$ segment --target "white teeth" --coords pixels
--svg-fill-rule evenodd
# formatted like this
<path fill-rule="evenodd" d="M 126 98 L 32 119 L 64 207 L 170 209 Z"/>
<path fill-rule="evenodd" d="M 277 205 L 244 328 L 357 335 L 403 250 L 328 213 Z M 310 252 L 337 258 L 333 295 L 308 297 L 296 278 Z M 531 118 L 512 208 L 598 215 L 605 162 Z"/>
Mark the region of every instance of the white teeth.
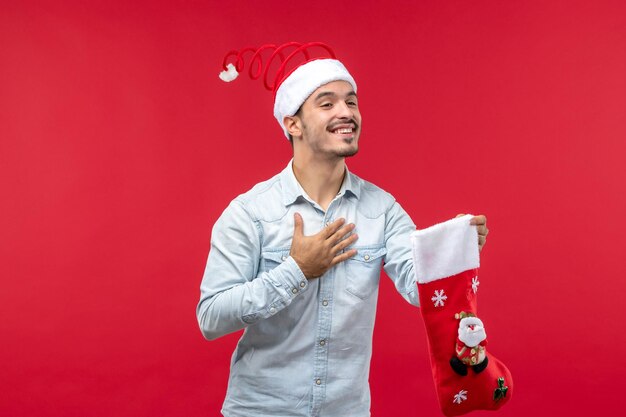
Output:
<path fill-rule="evenodd" d="M 345 128 L 341 129 L 337 129 L 336 132 L 336 133 L 343 134 L 348 133 L 352 133 L 352 128 Z"/>

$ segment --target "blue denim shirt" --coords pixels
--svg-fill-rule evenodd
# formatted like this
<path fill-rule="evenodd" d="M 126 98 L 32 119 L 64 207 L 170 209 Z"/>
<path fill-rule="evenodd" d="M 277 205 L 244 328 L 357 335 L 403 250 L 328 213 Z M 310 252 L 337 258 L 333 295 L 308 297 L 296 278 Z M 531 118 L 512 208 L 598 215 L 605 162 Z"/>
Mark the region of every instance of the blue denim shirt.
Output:
<path fill-rule="evenodd" d="M 209 340 L 245 328 L 232 357 L 228 389 L 222 412 L 226 417 L 245 416 L 322 416 L 361 417 L 370 415 L 370 396 L 368 380 L 379 280 L 382 265 L 398 291 L 410 304 L 419 305 L 409 235 L 416 228 L 410 218 L 391 195 L 347 171 L 340 191 L 325 211 L 308 197 L 295 178 L 291 162 L 282 172 L 233 200 L 215 224 L 212 234 L 211 247 L 202 283 L 197 315 L 201 332 Z M 359 237 L 353 246 L 358 252 L 354 257 L 336 265 L 318 279 L 307 280 L 289 253 L 293 232 L 295 211 L 303 215 L 305 236 L 317 233 L 329 222 L 342 217 L 355 224 Z"/>

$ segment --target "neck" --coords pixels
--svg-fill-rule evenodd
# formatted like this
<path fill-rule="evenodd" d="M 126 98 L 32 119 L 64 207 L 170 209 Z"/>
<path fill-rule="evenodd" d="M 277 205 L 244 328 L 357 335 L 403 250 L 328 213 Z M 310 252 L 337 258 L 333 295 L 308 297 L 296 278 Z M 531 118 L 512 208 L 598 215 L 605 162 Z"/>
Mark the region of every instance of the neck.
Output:
<path fill-rule="evenodd" d="M 309 197 L 326 210 L 339 191 L 343 182 L 345 171 L 345 163 L 344 158 L 338 158 L 331 160 L 319 160 L 310 158 L 294 157 L 293 164 L 293 171 L 297 180 Z"/>

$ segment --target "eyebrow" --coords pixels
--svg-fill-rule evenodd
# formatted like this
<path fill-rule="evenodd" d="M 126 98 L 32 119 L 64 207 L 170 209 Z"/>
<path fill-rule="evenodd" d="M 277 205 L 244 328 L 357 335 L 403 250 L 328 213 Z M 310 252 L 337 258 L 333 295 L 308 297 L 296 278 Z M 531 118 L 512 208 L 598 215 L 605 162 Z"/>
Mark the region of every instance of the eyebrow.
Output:
<path fill-rule="evenodd" d="M 324 91 L 320 93 L 315 97 L 315 101 L 317 101 L 322 98 L 328 96 L 336 96 L 336 93 L 329 91 Z M 350 91 L 347 95 L 346 93 L 346 97 L 348 97 L 352 96 L 357 97 L 357 96 L 356 92 L 352 91 Z"/>

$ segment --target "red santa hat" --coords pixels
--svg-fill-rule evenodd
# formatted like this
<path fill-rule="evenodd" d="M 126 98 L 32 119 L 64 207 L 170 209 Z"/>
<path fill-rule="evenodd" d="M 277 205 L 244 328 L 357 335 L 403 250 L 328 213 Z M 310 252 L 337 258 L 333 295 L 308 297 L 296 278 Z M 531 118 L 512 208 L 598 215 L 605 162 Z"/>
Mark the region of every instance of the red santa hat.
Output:
<path fill-rule="evenodd" d="M 317 88 L 330 82 L 342 80 L 350 83 L 356 93 L 357 88 L 355 80 L 341 62 L 337 60 L 334 51 L 327 45 L 320 42 L 301 43 L 291 42 L 281 45 L 267 44 L 257 48 L 249 47 L 228 52 L 225 57 L 222 64 L 223 70 L 218 77 L 226 82 L 234 81 L 245 68 L 246 62 L 244 55 L 249 54 L 249 75 L 254 81 L 263 75 L 264 87 L 274 93 L 274 116 L 287 137 L 290 137 L 283 123 L 284 117 L 294 115 L 305 101 Z M 263 54 L 267 50 L 273 51 L 264 66 Z M 280 60 L 276 72 L 271 71 L 272 64 L 276 59 Z M 229 61 L 230 57 L 234 57 L 235 64 Z"/>

